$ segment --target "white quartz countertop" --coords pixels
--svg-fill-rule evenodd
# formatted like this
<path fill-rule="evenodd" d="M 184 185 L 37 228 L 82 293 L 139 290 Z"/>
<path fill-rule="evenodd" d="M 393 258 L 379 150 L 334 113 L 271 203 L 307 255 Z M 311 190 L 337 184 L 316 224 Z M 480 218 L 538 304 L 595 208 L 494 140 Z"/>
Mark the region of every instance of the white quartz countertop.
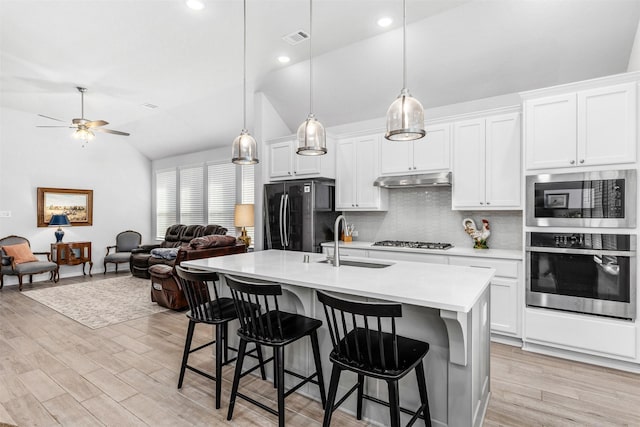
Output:
<path fill-rule="evenodd" d="M 274 250 L 268 250 L 242 254 L 230 255 L 183 262 L 183 266 L 260 279 L 276 281 L 281 283 L 328 291 L 362 296 L 415 305 L 459 312 L 469 312 L 488 286 L 496 270 L 457 266 L 404 261 L 387 261 L 391 266 L 384 268 L 370 268 L 346 266 L 335 267 L 330 264 L 317 262 L 327 258 L 322 254 Z M 366 258 L 349 257 L 350 260 L 373 261 Z M 303 259 L 305 255 L 309 255 L 309 262 L 304 264 Z"/>
<path fill-rule="evenodd" d="M 349 242 L 347 243 L 340 241 L 340 248 L 349 248 L 376 251 L 387 251 L 411 253 L 420 253 L 433 255 L 433 254 L 449 256 L 464 256 L 520 260 L 524 259 L 521 251 L 517 250 L 493 249 L 473 249 L 470 242 L 470 247 L 455 247 L 445 250 L 395 247 L 381 246 L 373 246 L 374 242 L 358 241 Z M 321 244 L 324 247 L 333 247 L 334 242 L 325 242 Z"/>

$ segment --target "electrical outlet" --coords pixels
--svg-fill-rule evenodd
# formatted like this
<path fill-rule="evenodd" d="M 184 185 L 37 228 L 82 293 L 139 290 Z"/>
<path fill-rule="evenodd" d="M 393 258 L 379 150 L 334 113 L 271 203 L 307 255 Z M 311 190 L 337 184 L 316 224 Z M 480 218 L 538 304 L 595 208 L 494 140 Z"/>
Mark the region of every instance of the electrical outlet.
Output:
<path fill-rule="evenodd" d="M 0 217 L 7 218 L 11 217 L 11 211 L 0 211 Z"/>
<path fill-rule="evenodd" d="M 355 230 L 352 232 L 352 236 L 354 237 L 358 237 L 358 232 L 359 231 Z"/>

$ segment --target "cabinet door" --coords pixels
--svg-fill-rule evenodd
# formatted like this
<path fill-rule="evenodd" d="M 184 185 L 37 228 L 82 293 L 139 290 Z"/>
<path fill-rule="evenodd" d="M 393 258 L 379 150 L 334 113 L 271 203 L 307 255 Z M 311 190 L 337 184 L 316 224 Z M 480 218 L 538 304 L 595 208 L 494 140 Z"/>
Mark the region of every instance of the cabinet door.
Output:
<path fill-rule="evenodd" d="M 355 189 L 356 141 L 351 139 L 350 140 L 340 141 L 336 144 L 337 155 L 336 156 L 336 210 L 350 209 L 354 207 L 356 198 Z"/>
<path fill-rule="evenodd" d="M 519 113 L 498 116 L 486 118 L 486 149 L 485 190 L 487 207 L 521 207 L 521 162 Z"/>
<path fill-rule="evenodd" d="M 519 310 L 517 287 L 518 281 L 514 279 L 494 278 L 491 283 L 491 330 L 494 332 L 501 332 L 518 335 L 518 308 Z"/>
<path fill-rule="evenodd" d="M 380 188 L 373 185 L 374 181 L 378 178 L 379 170 L 378 164 L 379 140 L 377 136 L 358 138 L 357 143 L 355 162 L 356 184 L 356 208 L 378 208 L 380 201 Z"/>
<path fill-rule="evenodd" d="M 485 119 L 476 119 L 454 124 L 453 182 L 452 203 L 453 208 L 472 207 L 484 207 L 485 197 Z"/>
<path fill-rule="evenodd" d="M 292 177 L 293 168 L 292 167 L 292 141 L 287 141 L 271 144 L 269 147 L 269 174 L 270 178 L 285 178 Z"/>
<path fill-rule="evenodd" d="M 526 162 L 527 169 L 537 169 L 563 167 L 570 167 L 576 164 L 576 94 L 569 94 L 526 101 L 524 107 Z"/>
<path fill-rule="evenodd" d="M 635 83 L 619 85 L 579 92 L 577 96 L 578 122 L 577 130 L 578 134 L 578 165 L 599 165 L 625 163 L 632 163 L 636 161 L 636 128 L 637 124 L 636 87 Z"/>
<path fill-rule="evenodd" d="M 413 170 L 416 172 L 422 172 L 442 170 L 450 170 L 450 124 L 426 126 L 426 136 L 421 139 L 413 141 Z M 385 161 L 383 156 L 382 161 Z"/>
<path fill-rule="evenodd" d="M 312 156 L 298 155 L 296 152 L 296 146 L 295 141 L 293 145 L 294 167 L 294 175 L 297 177 L 301 177 L 315 175 L 319 175 L 321 172 L 321 156 Z"/>
<path fill-rule="evenodd" d="M 413 143 L 410 141 L 390 141 L 383 138 L 380 144 L 380 169 L 382 175 L 405 174 L 410 173 L 413 169 L 412 160 L 413 156 L 412 147 Z"/>

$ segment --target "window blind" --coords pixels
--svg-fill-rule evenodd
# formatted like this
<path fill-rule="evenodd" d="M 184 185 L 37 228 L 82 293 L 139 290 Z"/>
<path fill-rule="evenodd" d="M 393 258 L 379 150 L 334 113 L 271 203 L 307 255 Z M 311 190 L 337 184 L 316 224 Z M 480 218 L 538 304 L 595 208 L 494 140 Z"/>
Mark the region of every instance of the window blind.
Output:
<path fill-rule="evenodd" d="M 180 223 L 187 225 L 194 225 L 203 224 L 204 214 L 204 171 L 203 166 L 197 166 L 193 167 L 180 168 Z"/>
<path fill-rule="evenodd" d="M 243 165 L 241 168 L 241 203 L 246 204 L 254 204 L 255 198 L 255 185 L 254 176 L 255 166 L 251 165 Z M 251 238 L 253 243 L 255 241 L 255 227 L 246 227 L 247 233 Z"/>
<path fill-rule="evenodd" d="M 165 233 L 169 226 L 176 223 L 177 215 L 176 211 L 177 203 L 176 180 L 177 176 L 175 169 L 156 172 L 156 239 L 164 239 Z"/>
<path fill-rule="evenodd" d="M 208 165 L 208 180 L 207 184 L 208 188 L 208 224 L 218 224 L 228 229 L 228 234 L 235 235 L 234 216 L 236 197 L 236 165 L 226 162 L 224 163 L 212 164 Z"/>

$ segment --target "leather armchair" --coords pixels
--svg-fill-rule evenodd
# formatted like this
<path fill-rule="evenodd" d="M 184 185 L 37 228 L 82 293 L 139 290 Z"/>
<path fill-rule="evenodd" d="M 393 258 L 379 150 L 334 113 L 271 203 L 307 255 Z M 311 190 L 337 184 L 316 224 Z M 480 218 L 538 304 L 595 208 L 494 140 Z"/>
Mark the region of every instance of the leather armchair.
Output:
<path fill-rule="evenodd" d="M 185 245 L 179 249 L 177 256 L 173 265 L 155 264 L 149 267 L 149 271 L 151 278 L 151 300 L 162 306 L 175 310 L 181 310 L 187 308 L 188 304 L 180 284 L 175 267 L 184 261 L 214 257 L 234 254 L 245 253 L 247 249 L 243 242 L 238 241 L 228 246 L 222 246 L 203 249 L 192 249 Z"/>

